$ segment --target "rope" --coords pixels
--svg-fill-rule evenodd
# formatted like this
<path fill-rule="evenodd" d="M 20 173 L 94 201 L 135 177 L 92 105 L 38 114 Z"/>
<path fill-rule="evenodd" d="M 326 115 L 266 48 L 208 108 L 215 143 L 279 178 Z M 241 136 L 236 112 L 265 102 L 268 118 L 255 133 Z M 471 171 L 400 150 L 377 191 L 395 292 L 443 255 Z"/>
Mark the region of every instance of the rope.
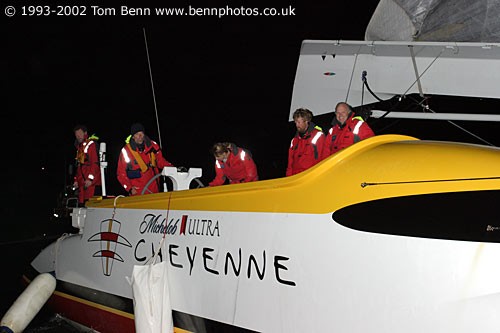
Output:
<path fill-rule="evenodd" d="M 361 96 L 361 108 L 364 104 L 364 89 L 366 78 L 367 73 L 368 72 L 364 71 L 362 73 L 362 79 Z"/>
<path fill-rule="evenodd" d="M 427 180 L 406 181 L 394 182 L 387 182 L 373 183 L 365 182 L 361 183 L 361 187 L 364 188 L 368 186 L 387 185 L 396 185 L 407 184 L 428 183 L 449 182 L 467 181 L 484 180 L 496 180 L 500 179 L 500 177 L 486 177 L 482 178 L 469 178 L 453 179 L 449 179 Z"/>
<path fill-rule="evenodd" d="M 461 126 L 450 120 L 446 120 L 448 123 L 456 127 L 466 133 L 472 136 L 482 142 L 490 146 L 495 147 L 495 145 L 484 139 L 473 133 Z M 422 105 L 422 103 L 426 101 L 425 97 L 422 101 L 419 102 L 415 99 L 413 97 L 409 96 L 409 98 L 417 103 L 417 105 Z M 431 112 L 431 113 L 438 114 L 438 113 L 433 110 L 427 105 L 424 105 L 425 109 Z"/>
<path fill-rule="evenodd" d="M 421 97 L 425 97 L 424 96 L 420 79 L 419 78 L 418 70 L 414 52 L 412 44 L 411 46 L 410 44 L 409 49 L 412 61 L 415 74 L 415 75 L 417 78 L 418 87 L 419 93 Z"/>
<path fill-rule="evenodd" d="M 108 230 L 106 230 L 110 233 L 112 232 L 112 228 L 114 220 L 115 220 L 114 218 L 116 213 L 117 203 L 118 198 L 122 197 L 126 197 L 123 195 L 118 195 L 114 200 L 114 206 L 111 219 L 110 220 L 108 224 Z M 106 250 L 108 251 L 110 250 L 111 242 L 108 241 L 106 245 Z M 108 266 L 110 258 L 108 257 L 105 258 L 106 262 L 106 266 L 104 267 L 110 267 Z"/>
<path fill-rule="evenodd" d="M 373 97 L 377 99 L 379 102 L 383 102 L 385 101 L 380 98 L 373 92 L 369 86 L 367 81 L 366 76 L 363 78 L 363 85 L 366 86 L 367 89 Z"/>
<path fill-rule="evenodd" d="M 356 53 L 355 58 L 355 59 L 352 70 L 350 79 L 349 84 L 345 101 L 347 103 L 350 90 L 355 68 L 356 67 L 357 59 L 360 47 L 358 50 L 358 53 Z"/>
<path fill-rule="evenodd" d="M 403 97 L 408 97 L 412 100 L 418 104 L 416 105 L 423 106 L 427 110 L 433 113 L 438 114 L 433 110 L 427 105 L 422 104 L 428 100 L 423 94 L 422 88 L 420 84 L 420 79 L 440 56 L 441 56 L 445 49 L 446 48 L 442 48 L 440 52 L 433 60 L 425 69 L 422 74 L 418 75 L 418 71 L 416 67 L 415 56 L 412 48 L 410 48 L 410 53 L 412 58 L 414 70 L 417 77 L 416 79 L 409 87 L 399 98 L 399 102 L 395 105 L 390 108 L 393 109 L 397 106 Z M 450 120 L 447 120 L 448 123 L 454 126 L 460 130 L 468 134 L 487 145 L 495 147 L 495 145 L 475 134 L 461 126 Z M 405 94 L 416 84 L 414 83 L 418 83 L 419 87 L 419 94 L 423 99 L 420 101 L 417 100 L 410 95 Z M 366 75 L 366 71 L 363 71 L 362 78 L 363 84 L 374 98 L 375 98 L 380 102 L 385 102 L 375 94 L 371 89 L 367 81 Z M 391 109 L 378 118 L 380 119 L 385 118 L 391 111 Z M 361 105 L 363 105 L 364 89 L 362 89 L 362 101 Z M 387 128 L 391 126 L 391 124 L 380 131 L 383 132 Z"/>
<path fill-rule="evenodd" d="M 166 237 L 166 233 L 168 222 L 169 213 L 170 209 L 171 198 L 172 192 L 169 192 L 167 209 L 165 221 L 165 227 L 163 232 L 163 236 L 156 251 L 153 256 L 146 261 L 145 264 L 151 263 L 154 264 L 164 243 Z"/>
<path fill-rule="evenodd" d="M 150 79 L 152 90 L 154 106 L 156 116 L 157 130 L 158 130 L 159 144 L 160 148 L 162 148 L 161 134 L 160 131 L 158 116 L 157 106 L 153 81 L 149 54 L 147 41 L 145 29 L 144 27 L 143 30 L 145 44 L 147 56 Z"/>
<path fill-rule="evenodd" d="M 117 202 L 118 198 L 122 197 L 126 197 L 123 195 L 117 195 L 119 196 L 115 197 L 114 202 L 114 210 L 113 208 L 112 218 L 110 219 L 114 220 L 115 212 L 116 214 Z"/>
<path fill-rule="evenodd" d="M 408 88 L 402 95 L 403 96 L 405 96 L 408 91 L 416 84 L 414 83 L 420 82 L 420 79 L 433 64 L 441 55 L 445 49 L 446 48 L 442 48 L 441 51 L 426 68 L 416 79 Z"/>
<path fill-rule="evenodd" d="M 166 225 L 168 224 L 168 220 L 170 208 L 171 198 L 172 192 L 169 192 L 168 202 L 166 216 Z M 163 234 L 163 239 L 165 238 L 166 234 L 166 229 L 168 228 L 165 228 Z"/>

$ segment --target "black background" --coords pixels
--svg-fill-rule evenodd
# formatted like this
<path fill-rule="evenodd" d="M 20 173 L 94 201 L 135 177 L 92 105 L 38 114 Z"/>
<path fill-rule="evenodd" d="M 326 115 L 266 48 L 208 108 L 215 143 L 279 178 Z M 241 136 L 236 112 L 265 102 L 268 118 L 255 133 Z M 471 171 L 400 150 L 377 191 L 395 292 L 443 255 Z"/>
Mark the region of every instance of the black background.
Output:
<path fill-rule="evenodd" d="M 363 40 L 366 27 L 378 1 L 353 0 L 303 4 L 292 1 L 268 4 L 264 7 L 294 8 L 294 16 L 289 16 L 161 17 L 88 16 L 84 17 L 37 17 L 20 15 L 22 5 L 46 5 L 47 2 L 26 3 L 16 2 L 17 15 L 9 18 L 2 13 L 2 98 L 3 170 L 0 179 L 7 202 L 1 208 L 5 220 L 24 231 L 26 225 L 37 225 L 46 220 L 58 202 L 59 195 L 70 182 L 67 168 L 74 160 L 74 124 L 83 123 L 107 145 L 107 195 L 124 194 L 115 177 L 118 155 L 133 122 L 143 122 L 149 136 L 162 144 L 164 156 L 176 166 L 203 168 L 202 182 L 206 184 L 214 177 L 213 160 L 209 150 L 214 142 L 231 141 L 252 151 L 261 180 L 285 176 L 288 145 L 295 131 L 294 125 L 288 119 L 294 79 L 301 43 L 304 39 Z M 159 3 L 142 2 L 133 4 L 125 2 L 110 4 L 106 2 L 87 4 L 118 8 L 122 5 L 152 8 L 162 6 L 176 7 L 201 6 L 191 2 L 170 1 Z M 403 121 L 390 128 L 373 124 L 376 134 L 399 132 L 424 138 L 427 134 L 415 133 Z M 428 138 L 465 140 L 461 130 L 450 125 L 446 131 L 441 126 Z M 204 2 L 203 7 L 257 7 L 253 2 L 236 1 L 228 2 Z M 497 124 L 481 124 L 492 144 L 499 144 Z M 323 129 L 328 130 L 332 114 L 314 118 Z M 146 36 L 153 83 L 149 71 L 144 32 Z M 157 119 L 153 95 L 153 87 L 156 100 Z M 72 2 L 58 5 L 83 5 Z M 424 124 L 429 131 L 433 125 Z M 470 136 L 472 142 L 481 143 Z"/>
<path fill-rule="evenodd" d="M 3 118 L 5 159 L 3 180 L 11 205 L 3 205 L 4 214 L 16 219 L 21 216 L 32 218 L 47 216 L 56 204 L 58 195 L 69 181 L 67 171 L 74 158 L 74 138 L 72 127 L 82 122 L 108 146 L 107 192 L 111 195 L 124 194 L 115 177 L 118 155 L 133 122 L 142 121 L 150 138 L 160 142 L 144 35 L 145 31 L 149 54 L 163 153 L 176 166 L 203 167 L 202 182 L 206 184 L 214 176 L 213 161 L 209 149 L 216 141 L 231 141 L 251 151 L 258 166 L 260 178 L 266 179 L 284 176 L 289 141 L 294 133 L 294 127 L 288 120 L 293 84 L 301 43 L 305 39 L 363 39 L 366 26 L 378 1 L 357 1 L 302 5 L 290 1 L 270 4 L 265 7 L 294 8 L 295 16 L 267 17 L 238 16 L 214 17 L 124 17 L 119 15 L 104 17 L 34 17 L 20 15 L 22 2 L 14 4 L 18 14 L 9 18 L 2 14 L 4 56 L 2 82 L 4 93 Z M 145 3 L 87 4 L 119 8 L 123 5 L 153 8 L 160 6 L 178 7 L 197 6 L 193 3 L 168 1 L 164 3 Z M 213 7 L 256 7 L 253 2 L 213 2 Z M 46 5 L 46 1 L 26 5 Z"/>

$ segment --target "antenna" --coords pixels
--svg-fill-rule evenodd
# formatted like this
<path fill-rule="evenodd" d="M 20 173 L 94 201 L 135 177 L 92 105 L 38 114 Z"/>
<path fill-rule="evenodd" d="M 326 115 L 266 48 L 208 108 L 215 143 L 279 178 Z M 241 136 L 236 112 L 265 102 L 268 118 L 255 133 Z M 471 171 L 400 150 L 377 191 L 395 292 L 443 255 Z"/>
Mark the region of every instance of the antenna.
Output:
<path fill-rule="evenodd" d="M 157 128 L 158 132 L 158 136 L 160 148 L 162 148 L 161 134 L 160 131 L 158 115 L 157 106 L 156 102 L 154 86 L 153 82 L 152 73 L 151 67 L 149 54 L 147 41 L 145 28 L 143 28 L 143 31 L 145 44 L 147 56 L 148 64 L 149 71 L 151 84 L 153 97 L 154 106 L 156 118 Z"/>
<path fill-rule="evenodd" d="M 100 143 L 99 154 L 99 161 L 101 176 L 101 186 L 102 196 L 106 198 L 106 191 L 105 170 L 106 166 L 107 168 L 106 153 L 106 145 L 105 141 Z"/>

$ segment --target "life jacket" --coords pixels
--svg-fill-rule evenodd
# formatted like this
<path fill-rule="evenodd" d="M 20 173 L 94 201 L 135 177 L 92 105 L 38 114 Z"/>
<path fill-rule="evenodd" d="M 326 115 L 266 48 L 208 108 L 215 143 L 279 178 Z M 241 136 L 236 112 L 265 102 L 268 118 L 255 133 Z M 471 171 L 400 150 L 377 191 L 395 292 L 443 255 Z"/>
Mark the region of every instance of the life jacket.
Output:
<path fill-rule="evenodd" d="M 147 165 L 137 151 L 137 144 L 131 139 L 132 135 L 130 135 L 125 139 L 126 146 L 133 157 L 139 166 L 142 172 L 147 171 L 149 167 L 157 168 L 156 155 L 156 150 L 152 149 L 147 153 L 151 159 Z M 145 135 L 144 142 L 144 150 L 150 149 L 152 147 L 151 140 Z M 132 163 L 132 159 L 128 157 L 127 165 L 127 169 L 133 169 Z"/>
<path fill-rule="evenodd" d="M 307 140 L 308 140 L 311 136 L 315 131 L 315 134 L 310 141 L 313 147 L 314 159 L 318 159 L 319 158 L 319 154 L 317 144 L 317 142 L 322 135 L 324 135 L 323 131 L 322 133 L 322 128 L 312 123 L 310 123 L 310 125 L 307 131 L 301 136 L 298 132 L 294 138 L 292 138 L 290 149 L 295 151 L 296 150 L 297 150 L 299 145 L 300 139 Z"/>
<path fill-rule="evenodd" d="M 96 143 L 99 139 L 94 133 L 93 135 L 89 137 L 84 141 L 80 144 L 76 143 L 75 144 L 77 147 L 76 158 L 75 158 L 77 165 L 83 165 L 87 162 L 89 161 L 88 150 L 91 145 Z M 99 154 L 98 147 L 96 144 L 96 150 L 99 156 Z"/>
<path fill-rule="evenodd" d="M 363 117 L 359 116 L 355 116 L 349 119 L 355 120 L 359 120 L 358 121 L 354 127 L 355 128 L 348 128 L 349 131 L 352 132 L 354 139 L 353 137 L 354 144 L 362 140 L 359 136 L 359 131 L 364 122 L 364 121 Z M 333 130 L 334 126 L 328 131 L 331 136 L 332 134 L 331 139 L 332 144 L 335 140 L 337 135 L 336 134 L 332 135 Z M 347 120 L 344 126 L 348 126 L 347 124 Z M 339 124 L 339 127 L 343 128 L 344 127 Z"/>
<path fill-rule="evenodd" d="M 229 147 L 229 153 L 226 161 L 215 160 L 215 166 L 216 176 L 213 181 L 208 184 L 211 186 L 223 185 L 227 178 L 231 184 L 256 181 L 258 180 L 257 168 L 252 158 L 250 151 L 236 146 L 235 144 L 231 143 Z"/>
<path fill-rule="evenodd" d="M 321 127 L 315 126 L 311 121 L 305 134 L 298 133 L 292 138 L 288 154 L 288 163 L 286 173 L 287 176 L 293 175 L 303 171 L 313 166 L 322 160 L 324 147 L 324 134 L 322 131 Z"/>

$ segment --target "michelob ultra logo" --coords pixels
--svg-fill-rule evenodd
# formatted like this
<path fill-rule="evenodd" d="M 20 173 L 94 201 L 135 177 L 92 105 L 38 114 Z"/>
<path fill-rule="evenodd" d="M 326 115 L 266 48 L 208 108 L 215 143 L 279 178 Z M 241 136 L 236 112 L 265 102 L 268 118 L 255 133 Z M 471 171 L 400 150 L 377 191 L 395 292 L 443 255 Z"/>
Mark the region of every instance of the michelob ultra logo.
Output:
<path fill-rule="evenodd" d="M 205 236 L 214 237 L 220 237 L 219 221 L 206 218 L 191 218 L 187 215 L 184 215 L 180 218 L 170 218 L 167 224 L 166 221 L 166 217 L 161 214 L 156 215 L 154 214 L 148 214 L 144 216 L 143 220 L 140 224 L 139 231 L 142 234 L 149 233 L 153 234 L 182 235 Z"/>

